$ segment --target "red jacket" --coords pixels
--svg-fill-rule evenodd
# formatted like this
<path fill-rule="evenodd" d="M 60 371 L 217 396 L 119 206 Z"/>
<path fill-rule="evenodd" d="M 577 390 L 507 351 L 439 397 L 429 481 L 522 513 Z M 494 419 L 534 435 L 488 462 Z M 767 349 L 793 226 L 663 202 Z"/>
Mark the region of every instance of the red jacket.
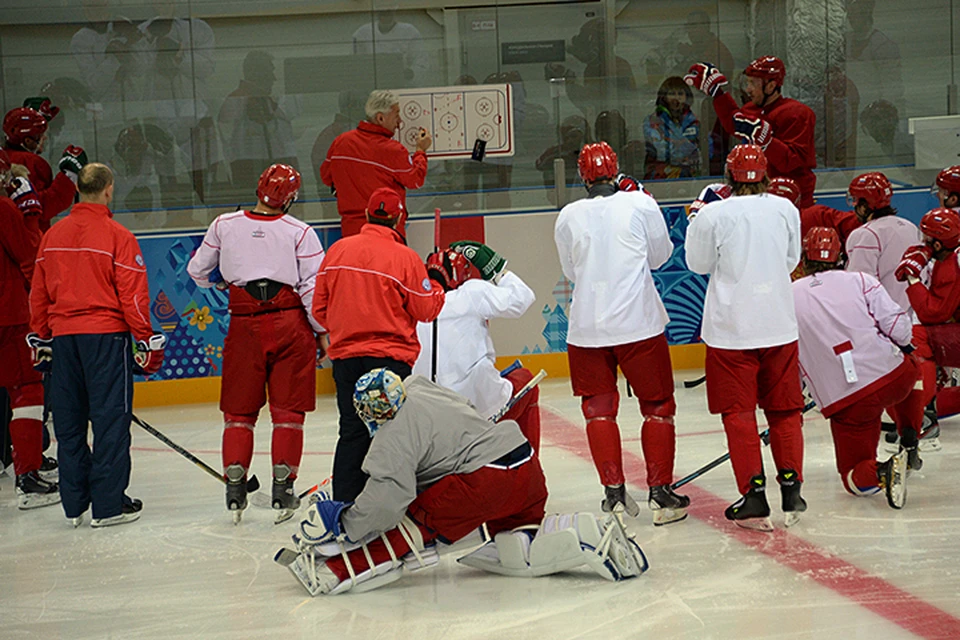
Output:
<path fill-rule="evenodd" d="M 384 127 L 362 120 L 355 129 L 342 134 L 333 141 L 320 168 L 321 179 L 326 185 L 335 187 L 343 237 L 357 234 L 366 222 L 365 212 L 368 199 L 375 190 L 382 187 L 390 187 L 400 194 L 405 208 L 405 188 L 416 189 L 423 185 L 427 171 L 427 155 L 421 151 L 416 151 L 412 156 L 400 142 L 392 139 L 393 133 Z"/>
<path fill-rule="evenodd" d="M 919 282 L 909 286 L 907 292 L 910 303 L 919 321 L 924 325 L 933 324 L 941 324 L 960 319 L 960 270 L 960 254 L 955 252 L 945 260 L 935 260 L 928 287 Z"/>
<path fill-rule="evenodd" d="M 0 197 L 0 267 L 0 326 L 26 325 L 29 321 L 28 287 L 33 273 L 35 260 L 40 239 L 36 216 L 24 217 L 13 201 L 5 197 Z"/>
<path fill-rule="evenodd" d="M 788 177 L 796 182 L 801 192 L 800 209 L 813 206 L 816 177 L 812 170 L 817 166 L 814 137 L 815 115 L 811 109 L 799 101 L 781 97 L 765 107 L 758 107 L 750 102 L 739 108 L 730 93 L 725 92 L 716 97 L 713 104 L 719 119 L 727 133 L 732 135 L 735 131 L 733 117 L 738 111 L 750 117 L 761 117 L 771 124 L 773 137 L 765 152 L 768 162 L 768 174 L 772 177 Z"/>
<path fill-rule="evenodd" d="M 854 212 L 838 210 L 824 205 L 812 205 L 801 210 L 801 237 L 805 237 L 810 228 L 818 226 L 832 228 L 836 230 L 840 238 L 841 246 L 845 247 L 847 238 L 852 231 L 862 225 Z"/>
<path fill-rule="evenodd" d="M 414 250 L 404 245 L 395 230 L 373 224 L 365 224 L 358 235 L 339 240 L 332 245 L 324 258 L 317 276 L 312 308 L 313 317 L 329 332 L 331 343 L 328 355 L 333 360 L 364 356 L 387 357 L 413 365 L 420 351 L 416 328 L 418 322 L 429 322 L 438 317 L 445 298 L 442 287 L 428 278 L 424 264 Z"/>
<path fill-rule="evenodd" d="M 137 241 L 132 233 L 113 219 L 110 210 L 104 205 L 88 203 L 75 204 L 69 215 L 46 232 L 40 244 L 30 295 L 31 329 L 43 337 L 77 334 L 97 334 L 131 332 L 136 340 L 147 340 L 153 332 L 149 318 L 150 298 L 145 264 Z"/>
<path fill-rule="evenodd" d="M 50 227 L 50 221 L 55 217 L 69 208 L 74 202 L 76 188 L 74 184 L 66 174 L 60 172 L 54 177 L 50 166 L 45 159 L 34 153 L 16 148 L 5 149 L 12 163 L 25 165 L 29 171 L 29 180 L 36 191 L 42 207 L 43 213 L 39 222 L 40 230 L 45 233 Z"/>

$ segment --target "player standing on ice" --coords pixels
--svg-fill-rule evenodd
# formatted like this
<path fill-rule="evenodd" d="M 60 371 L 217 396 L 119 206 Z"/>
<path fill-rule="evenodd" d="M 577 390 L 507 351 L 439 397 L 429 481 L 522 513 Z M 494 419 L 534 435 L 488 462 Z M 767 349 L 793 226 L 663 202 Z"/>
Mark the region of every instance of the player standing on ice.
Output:
<path fill-rule="evenodd" d="M 362 469 L 371 476 L 355 501 L 322 500 L 312 507 L 295 540 L 298 551 L 281 550 L 274 559 L 287 566 L 311 595 L 373 590 L 400 578 L 404 569 L 417 570 L 438 564 L 437 541 L 453 544 L 485 523 L 493 539 L 458 561 L 465 565 L 504 575 L 537 577 L 586 565 L 608 580 L 620 580 L 640 575 L 648 566 L 642 552 L 613 515 L 602 522 L 589 513 L 543 517 L 548 493 L 539 460 L 514 421 L 492 423 L 480 416 L 465 398 L 422 377 L 412 376 L 403 381 L 389 369 L 377 368 L 363 375 L 357 383 L 353 400 L 371 441 Z"/>
<path fill-rule="evenodd" d="M 520 318 L 535 301 L 535 294 L 518 275 L 506 269 L 507 261 L 487 246 L 477 242 L 465 241 L 453 243 L 452 248 L 433 253 L 427 258 L 426 267 L 429 276 L 443 287 L 446 297 L 437 324 L 438 337 L 437 383 L 469 399 L 481 416 L 488 419 L 506 405 L 511 398 L 534 377 L 527 368 L 517 368 L 502 378 L 495 365 L 496 355 L 488 324 L 492 318 Z M 539 389 L 534 387 L 503 416 L 502 420 L 515 420 L 535 451 L 539 451 L 540 437 Z M 421 350 L 413 369 L 413 373 L 430 378 L 432 365 L 432 323 L 419 323 L 417 329 Z M 471 262 L 481 274 L 481 279 L 475 278 L 471 269 Z"/>
<path fill-rule="evenodd" d="M 338 210 L 341 217 L 341 231 L 344 238 L 358 234 L 367 221 L 365 211 L 370 195 L 379 188 L 390 188 L 399 195 L 401 203 L 406 210 L 405 196 L 407 188 L 416 189 L 422 186 L 426 177 L 428 161 L 426 153 L 433 140 L 427 131 L 421 129 L 416 141 L 416 151 L 411 155 L 404 146 L 392 137 L 402 124 L 398 96 L 388 90 L 374 90 L 368 98 L 365 106 L 366 120 L 360 122 L 355 129 L 342 134 L 333 141 L 320 168 L 321 180 L 335 190 Z M 402 223 L 396 227 L 400 236 L 405 238 L 405 229 Z"/>
<path fill-rule="evenodd" d="M 324 355 L 319 336 L 325 329 L 310 316 L 317 270 L 325 254 L 315 231 L 308 225 L 287 214 L 301 188 L 301 176 L 292 166 L 274 163 L 262 173 L 257 186 L 257 204 L 252 210 L 222 214 L 213 222 L 188 266 L 188 273 L 198 286 L 206 288 L 216 285 L 209 278 L 217 267 L 229 289 L 230 323 L 224 346 L 220 408 L 224 415 L 222 458 L 226 481 L 226 504 L 237 522 L 247 503 L 247 477 L 254 450 L 254 427 L 269 390 L 270 413 L 273 425 L 271 450 L 273 475 L 272 508 L 291 511 L 300 505 L 294 487 L 302 457 L 305 414 L 315 409 L 316 359 Z"/>
<path fill-rule="evenodd" d="M 41 207 L 36 194 L 27 179 L 11 177 L 11 164 L 5 151 L 0 150 L 0 232 L 0 362 L 0 384 L 9 395 L 12 414 L 9 429 L 12 443 L 18 505 L 19 509 L 30 509 L 60 502 L 57 484 L 41 477 L 43 429 L 42 422 L 43 400 L 42 373 L 34 368 L 30 350 L 26 341 L 30 316 L 28 292 L 40 239 L 39 222 Z"/>
<path fill-rule="evenodd" d="M 65 514 L 74 526 L 79 526 L 88 507 L 92 504 L 93 528 L 126 523 L 139 519 L 142 503 L 125 495 L 130 479 L 130 424 L 132 416 L 133 374 L 153 375 L 162 365 L 166 336 L 154 333 L 150 323 L 150 299 L 146 268 L 137 240 L 131 232 L 112 219 L 113 175 L 107 166 L 93 162 L 81 169 L 78 177 L 79 203 L 73 206 L 68 216 L 45 233 L 39 248 L 30 295 L 32 335 L 28 337 L 37 363 L 52 360 L 51 404 L 58 447 L 61 498 Z M 93 451 L 88 446 L 88 422 L 93 426 Z M 136 354 L 131 343 L 131 332 L 136 343 Z"/>
<path fill-rule="evenodd" d="M 807 506 L 800 494 L 803 462 L 802 399 L 798 361 L 797 327 L 789 276 L 800 260 L 799 212 L 787 199 L 767 194 L 766 159 L 761 148 L 753 144 L 734 147 L 726 161 L 726 175 L 734 193 L 730 198 L 706 204 L 690 222 L 685 243 L 687 264 L 693 272 L 710 275 L 703 311 L 702 337 L 707 346 L 705 369 L 709 411 L 722 416 L 735 477 L 742 498 L 726 509 L 725 516 L 742 527 L 771 531 L 770 510 L 765 493 L 766 484 L 756 418 L 756 405 L 763 409 L 770 429 L 770 441 L 788 527 Z"/>
<path fill-rule="evenodd" d="M 723 90 L 728 80 L 713 64 L 701 62 L 693 64 L 684 78 L 686 83 L 713 98 L 713 104 L 719 120 L 728 134 L 736 136 L 741 142 L 761 146 L 768 160 L 770 177 L 791 177 L 799 186 L 801 193 L 801 207 L 814 205 L 816 154 L 814 138 L 815 114 L 809 107 L 794 99 L 783 97 L 781 92 L 786 73 L 784 63 L 775 56 L 763 56 L 751 62 L 744 70 L 741 89 L 750 100 L 739 108 L 732 96 Z"/>
<path fill-rule="evenodd" d="M 575 285 L 569 316 L 567 347 L 573 393 L 580 399 L 591 453 L 606 493 L 600 507 L 606 512 L 622 508 L 634 518 L 640 509 L 625 490 L 620 431 L 616 420 L 619 407 L 617 366 L 637 396 L 642 417 L 641 442 L 649 489 L 648 505 L 654 511 L 654 524 L 660 525 L 685 519 L 689 498 L 675 494 L 671 488 L 675 455 L 674 385 L 670 355 L 665 333 L 668 316 L 655 287 L 651 272 L 669 260 L 673 247 L 662 212 L 654 199 L 631 178 L 619 174 L 617 155 L 606 142 L 585 145 L 578 158 L 580 175 L 588 189 L 588 197 L 564 206 L 555 224 L 555 238 L 563 274 Z"/>
<path fill-rule="evenodd" d="M 917 381 L 919 370 L 917 360 L 907 354 L 913 352 L 910 315 L 896 304 L 876 278 L 868 274 L 842 271 L 842 245 L 836 229 L 814 226 L 804 237 L 804 270 L 808 275 L 792 283 L 799 334 L 799 355 L 801 372 L 809 390 L 825 418 L 829 419 L 835 448 L 837 468 L 846 491 L 858 496 L 869 495 L 885 490 L 889 506 L 901 509 L 906 499 L 907 450 L 902 450 L 883 463 L 876 461 L 882 412 L 887 407 L 896 416 Z"/>
<path fill-rule="evenodd" d="M 333 466 L 333 493 L 335 499 L 347 502 L 354 500 L 364 487 L 366 476 L 361 467 L 370 444 L 369 433 L 353 407 L 353 393 L 357 380 L 372 368 L 385 367 L 402 377 L 408 377 L 420 351 L 416 330 L 417 322 L 430 322 L 437 317 L 444 303 L 444 292 L 441 286 L 429 278 L 423 263 L 415 251 L 407 246 L 397 230 L 407 216 L 401 195 L 385 187 L 371 194 L 366 211 L 367 222 L 356 236 L 340 239 L 330 247 L 317 275 L 312 314 L 329 332 L 329 356 L 332 362 L 339 414 L 339 433 Z"/>

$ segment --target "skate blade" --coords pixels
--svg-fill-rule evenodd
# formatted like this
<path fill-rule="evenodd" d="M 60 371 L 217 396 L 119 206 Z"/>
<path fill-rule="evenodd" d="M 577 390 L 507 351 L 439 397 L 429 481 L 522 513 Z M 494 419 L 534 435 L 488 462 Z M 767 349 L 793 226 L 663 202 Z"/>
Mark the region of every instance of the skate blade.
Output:
<path fill-rule="evenodd" d="M 751 518 L 743 520 L 734 520 L 735 524 L 740 527 L 745 529 L 763 532 L 774 532 L 774 527 L 769 517 L 764 517 L 762 518 Z"/>
<path fill-rule="evenodd" d="M 60 493 L 54 493 L 52 494 L 22 494 L 18 495 L 18 510 L 29 510 L 57 504 L 61 502 Z"/>
<path fill-rule="evenodd" d="M 274 524 L 278 525 L 291 519 L 295 515 L 296 511 L 295 509 L 280 509 L 276 514 Z"/>
<path fill-rule="evenodd" d="M 799 512 L 795 511 L 790 512 L 785 512 L 784 527 L 789 528 L 795 525 L 800 522 L 800 517 Z"/>
<path fill-rule="evenodd" d="M 922 452 L 934 452 L 942 450 L 942 445 L 940 441 L 939 437 L 935 438 L 931 438 L 926 440 L 921 439 L 919 443 L 919 450 Z"/>
<path fill-rule="evenodd" d="M 654 526 L 662 526 L 676 522 L 682 521 L 686 519 L 688 514 L 686 509 L 667 509 L 661 508 L 653 511 L 653 522 Z"/>
<path fill-rule="evenodd" d="M 239 525 L 242 519 L 242 515 L 243 511 L 242 509 L 235 509 L 231 510 L 233 522 L 234 525 Z"/>

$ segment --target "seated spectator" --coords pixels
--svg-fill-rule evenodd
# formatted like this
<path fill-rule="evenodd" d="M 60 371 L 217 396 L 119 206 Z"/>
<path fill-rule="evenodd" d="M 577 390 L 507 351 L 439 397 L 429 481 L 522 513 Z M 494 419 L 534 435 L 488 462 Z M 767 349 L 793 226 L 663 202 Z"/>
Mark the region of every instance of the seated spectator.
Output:
<path fill-rule="evenodd" d="M 646 143 L 646 154 L 644 179 L 668 179 L 697 176 L 700 172 L 699 130 L 700 124 L 690 107 L 693 100 L 692 91 L 679 76 L 670 76 L 659 87 L 655 112 L 644 120 L 644 131 Z"/>

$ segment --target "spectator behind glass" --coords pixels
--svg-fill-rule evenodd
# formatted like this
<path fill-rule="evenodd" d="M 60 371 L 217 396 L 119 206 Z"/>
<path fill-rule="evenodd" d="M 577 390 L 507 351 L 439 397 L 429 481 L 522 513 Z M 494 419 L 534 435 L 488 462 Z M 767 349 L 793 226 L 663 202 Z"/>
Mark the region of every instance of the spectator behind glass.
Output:
<path fill-rule="evenodd" d="M 880 154 L 869 154 L 861 152 L 860 160 L 867 165 L 908 164 L 912 162 L 914 153 L 913 141 L 902 129 L 898 112 L 895 106 L 886 100 L 877 100 L 864 108 L 860 116 L 860 127 L 880 148 Z"/>
<path fill-rule="evenodd" d="M 283 96 L 278 100 L 272 97 L 272 90 L 276 80 L 275 67 L 272 55 L 264 51 L 256 50 L 248 52 L 243 63 L 243 75 L 238 87 L 225 99 L 218 117 L 226 157 L 230 164 L 234 192 L 247 192 L 250 185 L 256 183 L 264 169 L 276 162 L 298 168 L 292 121 L 300 112 L 297 96 Z"/>
<path fill-rule="evenodd" d="M 699 132 L 700 124 L 690 107 L 694 98 L 690 88 L 679 76 L 671 76 L 664 80 L 659 89 L 655 111 L 644 120 L 644 129 L 646 153 L 644 179 L 672 179 L 698 176 L 700 172 Z"/>
<path fill-rule="evenodd" d="M 617 155 L 620 171 L 632 177 L 641 176 L 645 155 L 645 151 L 643 143 L 637 140 L 628 140 L 628 131 L 625 119 L 618 110 L 602 111 L 597 117 L 594 128 L 596 140 L 607 142 Z"/>
<path fill-rule="evenodd" d="M 353 34 L 353 54 L 396 54 L 402 59 L 405 77 L 391 79 L 390 86 L 422 86 L 428 74 L 429 60 L 423 49 L 423 39 L 419 30 L 413 24 L 397 21 L 398 1 L 390 0 L 382 10 L 376 12 L 376 20 L 361 25 Z"/>

